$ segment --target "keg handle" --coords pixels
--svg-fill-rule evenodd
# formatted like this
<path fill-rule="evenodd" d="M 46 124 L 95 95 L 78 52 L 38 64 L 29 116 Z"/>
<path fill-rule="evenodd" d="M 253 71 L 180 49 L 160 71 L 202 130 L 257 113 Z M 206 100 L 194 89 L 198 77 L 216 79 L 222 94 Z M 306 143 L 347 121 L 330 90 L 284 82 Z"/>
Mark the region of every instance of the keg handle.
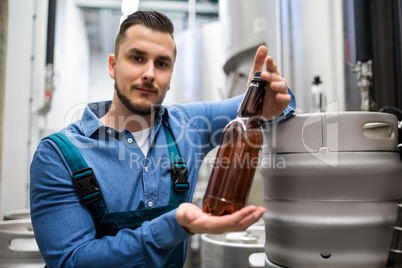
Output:
<path fill-rule="evenodd" d="M 266 267 L 265 266 L 265 253 L 264 251 L 262 252 L 257 252 L 250 254 L 249 259 L 249 263 L 251 267 L 262 268 Z"/>
<path fill-rule="evenodd" d="M 384 116 L 384 113 L 376 113 L 368 112 L 361 114 L 355 114 L 353 120 L 353 124 L 347 126 L 351 128 L 357 127 L 359 132 L 367 138 L 371 138 L 363 134 L 364 130 L 368 130 L 378 128 L 389 128 L 390 133 L 388 135 L 381 137 L 380 135 L 378 138 L 392 139 L 397 133 L 398 129 L 398 124 L 396 118 L 393 116 Z M 329 118 L 331 118 L 331 113 L 326 113 L 329 114 Z M 332 117 L 334 116 L 332 113 Z"/>
<path fill-rule="evenodd" d="M 363 146 L 369 145 L 369 143 L 373 143 L 372 144 L 371 148 L 377 150 L 381 150 L 385 148 L 388 150 L 396 151 L 397 139 L 398 131 L 397 118 L 393 115 L 385 116 L 385 113 L 373 113 L 367 112 L 364 116 L 355 118 L 357 125 L 360 129 L 359 133 L 362 138 L 355 142 L 359 143 Z M 369 141 L 374 141 L 377 140 L 378 142 L 374 143 Z"/>

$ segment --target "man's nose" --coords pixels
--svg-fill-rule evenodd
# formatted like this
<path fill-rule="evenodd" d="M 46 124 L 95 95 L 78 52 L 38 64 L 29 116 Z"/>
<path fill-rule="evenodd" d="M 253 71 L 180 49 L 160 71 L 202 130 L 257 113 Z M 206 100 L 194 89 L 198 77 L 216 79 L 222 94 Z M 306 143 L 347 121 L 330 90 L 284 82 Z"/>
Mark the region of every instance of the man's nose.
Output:
<path fill-rule="evenodd" d="M 153 63 L 154 62 L 148 62 L 144 67 L 144 71 L 142 75 L 142 79 L 145 81 L 149 82 L 153 82 L 155 79 L 155 67 Z"/>

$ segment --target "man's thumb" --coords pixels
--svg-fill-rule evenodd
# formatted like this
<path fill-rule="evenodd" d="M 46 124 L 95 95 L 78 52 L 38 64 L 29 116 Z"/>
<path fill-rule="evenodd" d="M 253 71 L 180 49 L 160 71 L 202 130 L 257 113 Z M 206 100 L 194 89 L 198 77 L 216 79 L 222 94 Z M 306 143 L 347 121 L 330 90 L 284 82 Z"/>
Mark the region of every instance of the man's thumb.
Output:
<path fill-rule="evenodd" d="M 180 225 L 185 225 L 192 222 L 195 218 L 196 216 L 192 210 L 192 204 L 184 203 L 182 203 L 178 208 L 176 214 L 176 218 Z"/>
<path fill-rule="evenodd" d="M 265 60 L 267 56 L 267 47 L 263 45 L 261 45 L 257 50 L 256 54 L 255 54 L 253 67 L 251 72 L 250 75 L 254 75 L 254 73 L 258 71 L 262 71 Z"/>

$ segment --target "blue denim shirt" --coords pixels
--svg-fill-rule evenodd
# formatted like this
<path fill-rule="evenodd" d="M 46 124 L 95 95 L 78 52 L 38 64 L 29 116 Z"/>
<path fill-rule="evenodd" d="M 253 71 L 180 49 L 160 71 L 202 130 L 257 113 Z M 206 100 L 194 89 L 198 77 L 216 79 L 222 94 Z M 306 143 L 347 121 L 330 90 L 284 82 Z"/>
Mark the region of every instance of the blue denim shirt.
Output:
<path fill-rule="evenodd" d="M 218 102 L 207 102 L 163 107 L 157 112 L 151 133 L 148 154 L 144 156 L 131 133 L 126 130 L 117 131 L 103 125 L 99 119 L 110 109 L 111 102 L 92 103 L 86 107 L 81 119 L 62 130 L 77 147 L 89 165 L 93 169 L 102 192 L 106 207 L 111 212 L 133 210 L 168 205 L 171 181 L 169 156 L 162 124 L 163 114 L 168 113 L 168 121 L 183 159 L 188 164 L 190 189 L 186 195 L 186 202 L 191 202 L 200 166 L 204 157 L 211 149 L 219 144 L 223 128 L 232 119 L 236 117 L 238 108 L 243 95 L 229 100 Z M 36 240 L 48 267 L 162 267 L 174 247 L 191 236 L 178 223 L 175 218 L 176 209 L 151 221 L 145 222 L 136 230 L 122 229 L 115 237 L 108 236 L 96 240 L 94 222 L 87 207 L 80 203 L 79 195 L 73 183 L 72 174 L 66 161 L 58 147 L 53 141 L 46 139 L 39 144 L 31 165 L 31 216 Z M 295 106 L 295 97 L 285 111 L 281 119 L 287 118 L 293 114 Z"/>

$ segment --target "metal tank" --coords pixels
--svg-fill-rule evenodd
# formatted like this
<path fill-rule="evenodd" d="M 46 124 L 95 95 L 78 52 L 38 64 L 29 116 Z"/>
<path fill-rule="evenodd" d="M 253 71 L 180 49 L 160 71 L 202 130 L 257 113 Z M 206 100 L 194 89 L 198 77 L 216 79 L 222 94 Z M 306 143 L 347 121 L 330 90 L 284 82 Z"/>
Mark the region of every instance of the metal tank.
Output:
<path fill-rule="evenodd" d="M 228 97 L 235 96 L 245 92 L 249 72 L 253 65 L 253 61 L 255 53 L 258 47 L 263 44 L 268 46 L 269 52 L 279 64 L 281 60 L 280 43 L 280 12 L 279 1 L 275 0 L 219 0 L 219 17 L 222 28 L 223 39 L 223 50 L 225 54 L 225 63 L 223 68 L 228 77 L 228 84 L 227 89 Z"/>
<path fill-rule="evenodd" d="M 277 267 L 304 268 L 318 267 L 335 268 L 364 268 L 385 267 L 391 243 L 397 212 L 397 202 L 402 199 L 402 165 L 397 150 L 398 130 L 396 117 L 390 114 L 369 112 L 341 112 L 329 113 L 299 114 L 285 122 L 266 129 L 261 168 L 264 184 L 264 207 L 268 210 L 264 217 L 266 234 L 265 251 L 267 257 L 266 266 L 270 268 Z"/>
<path fill-rule="evenodd" d="M 30 219 L 22 219 L 18 220 L 9 220 L 0 222 L 0 268 L 44 268 L 45 263 L 41 255 L 35 240 L 32 225 Z"/>
<path fill-rule="evenodd" d="M 8 212 L 4 214 L 4 220 L 15 220 L 26 219 L 30 219 L 30 209 L 19 209 L 17 210 L 13 210 Z"/>
<path fill-rule="evenodd" d="M 264 225 L 261 223 L 256 223 L 243 232 L 230 232 L 218 235 L 210 234 L 201 234 L 201 268 L 228 268 L 239 267 L 243 268 L 260 267 L 264 267 L 265 258 L 264 249 L 265 236 L 264 229 Z"/>

